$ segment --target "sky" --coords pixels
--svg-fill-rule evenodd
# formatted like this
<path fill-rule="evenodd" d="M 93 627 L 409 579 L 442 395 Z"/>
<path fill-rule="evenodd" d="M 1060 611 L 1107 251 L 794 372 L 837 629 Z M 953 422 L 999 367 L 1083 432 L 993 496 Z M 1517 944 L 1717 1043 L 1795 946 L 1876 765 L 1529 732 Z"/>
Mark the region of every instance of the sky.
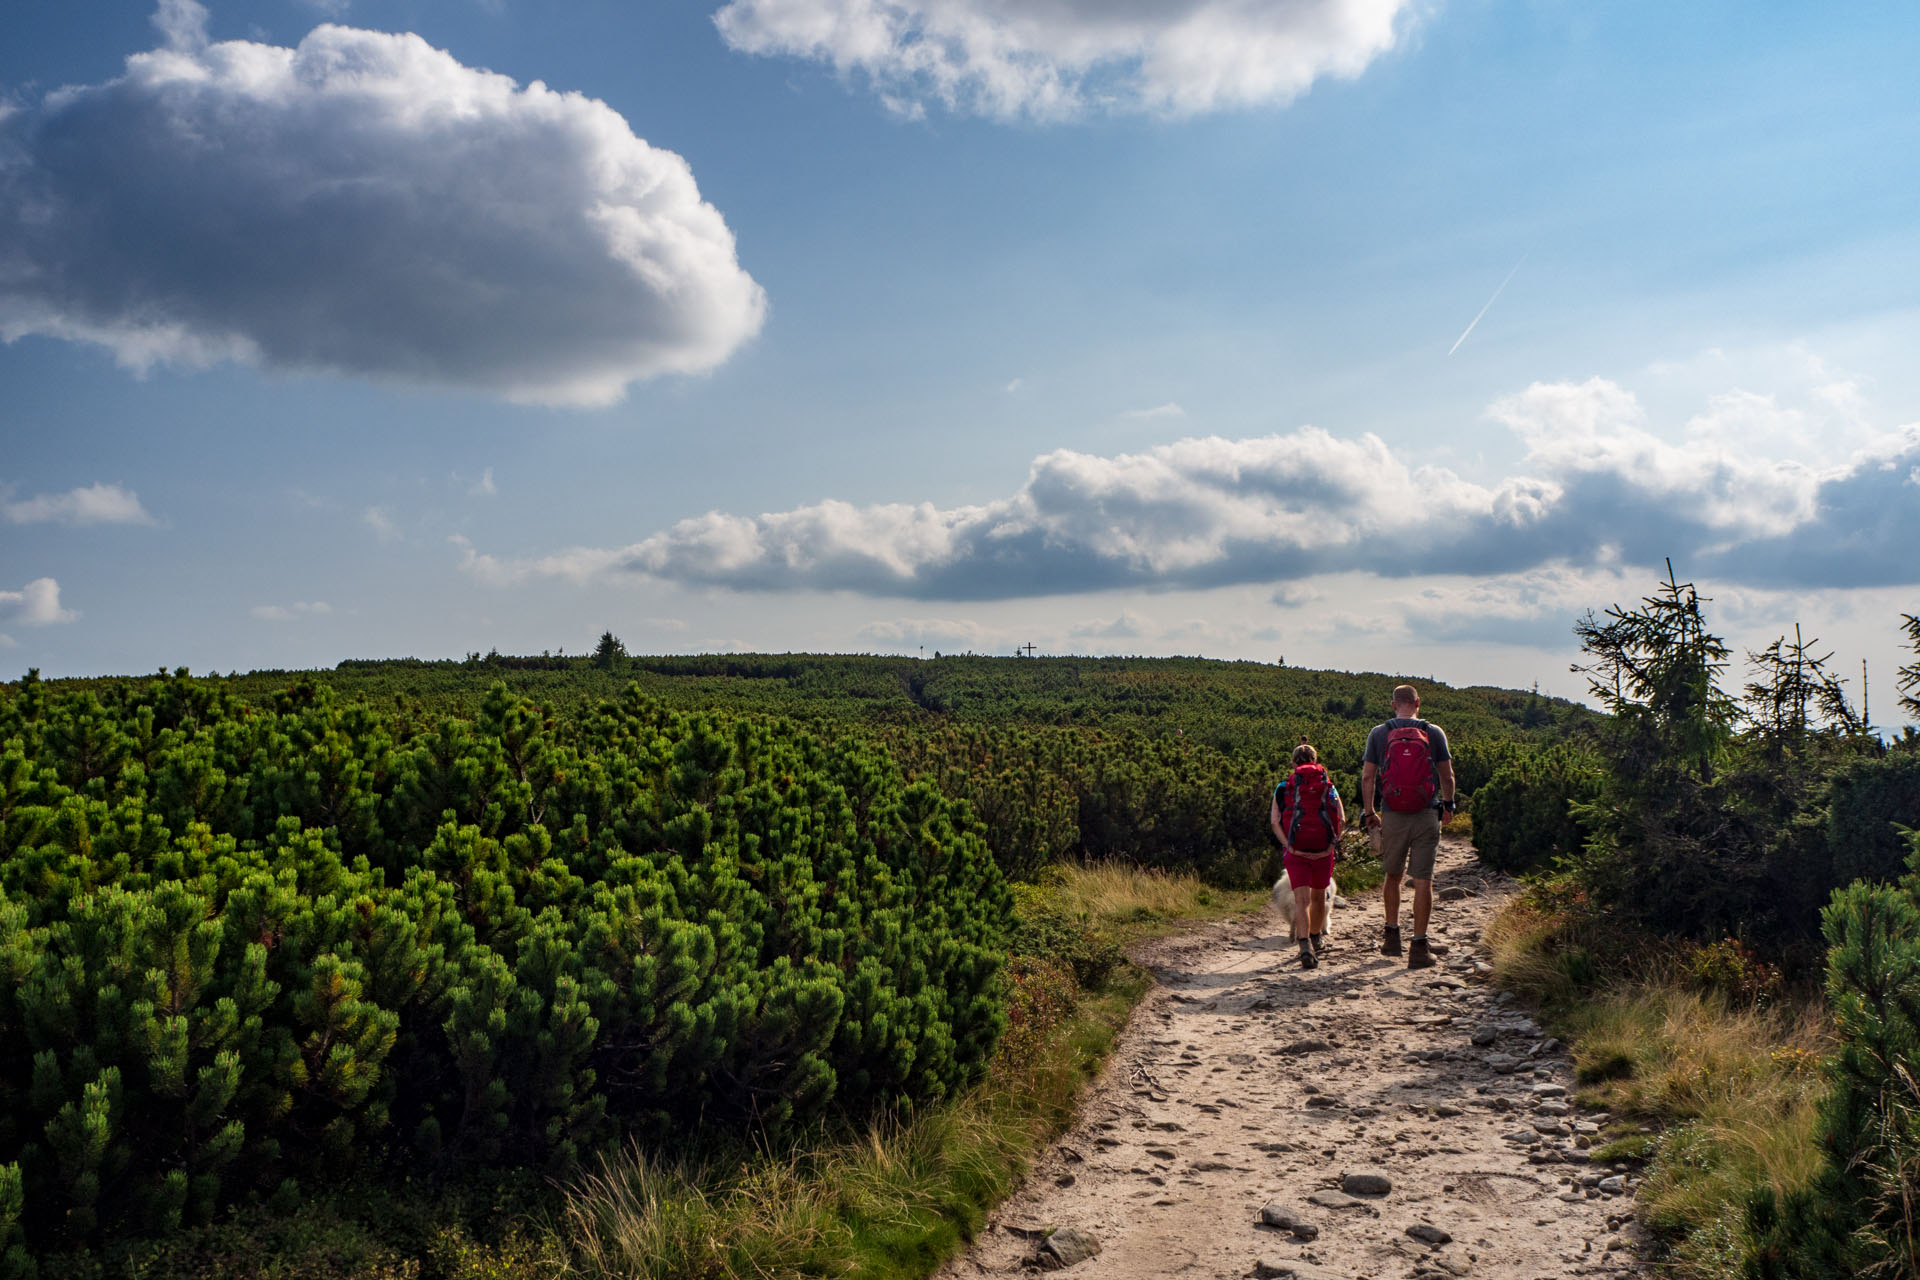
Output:
<path fill-rule="evenodd" d="M 1920 8 L 1907 4 L 1580 3 L 1530 0 L 217 0 L 11 0 L 0 52 L 0 677 L 319 667 L 347 658 L 584 651 L 610 629 L 634 652 L 766 651 L 1195 654 L 1582 693 L 1574 620 L 1653 591 L 1669 557 L 1739 654 L 1801 625 L 1887 724 L 1906 613 L 1920 604 Z"/>

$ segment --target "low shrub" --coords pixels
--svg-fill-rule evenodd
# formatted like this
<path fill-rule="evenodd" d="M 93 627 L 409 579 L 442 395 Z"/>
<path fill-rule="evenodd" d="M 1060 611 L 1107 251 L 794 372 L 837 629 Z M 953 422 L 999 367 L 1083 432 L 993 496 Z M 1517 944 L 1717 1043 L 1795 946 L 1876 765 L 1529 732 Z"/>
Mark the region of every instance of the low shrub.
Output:
<path fill-rule="evenodd" d="M 1920 833 L 1908 831 L 1910 872 L 1897 887 L 1858 881 L 1836 895 L 1822 917 L 1828 943 L 1827 994 L 1840 1029 L 1840 1051 L 1826 1062 L 1828 1093 L 1819 1116 L 1818 1145 L 1822 1159 L 1816 1177 L 1799 1187 L 1768 1190 L 1750 1199 L 1748 1227 L 1756 1243 L 1744 1275 L 1753 1280 L 1787 1280 L 1802 1276 L 1875 1272 L 1905 1277 L 1920 1274 L 1920 1090 L 1911 1065 L 1920 1058 L 1920 1011 L 1913 994 L 1920 989 Z"/>
<path fill-rule="evenodd" d="M 1011 955 L 1042 959 L 1065 968 L 1078 986 L 1099 987 L 1124 959 L 1118 943 L 1107 929 L 1095 922 L 1093 914 L 1078 905 L 1056 885 L 1012 885 L 1014 904 L 1012 925 L 1006 941 Z"/>
<path fill-rule="evenodd" d="M 1482 862 L 1501 871 L 1518 874 L 1579 853 L 1590 833 L 1579 807 L 1599 796 L 1602 776 L 1597 762 L 1589 754 L 1569 747 L 1553 747 L 1515 755 L 1503 763 L 1473 795 L 1470 832 Z"/>
<path fill-rule="evenodd" d="M 1008 982 L 1007 1026 L 996 1054 L 995 1069 L 1018 1071 L 1029 1068 L 1076 1010 L 1079 986 L 1072 968 L 1062 962 L 1029 956 L 1014 956 L 1005 970 Z"/>
<path fill-rule="evenodd" d="M 1718 993 L 1739 1004 L 1767 1003 L 1780 995 L 1784 981 L 1778 969 L 1760 959 L 1754 951 L 1731 937 L 1717 943 L 1688 945 L 1679 954 L 1679 968 L 1688 984 L 1697 990 Z"/>

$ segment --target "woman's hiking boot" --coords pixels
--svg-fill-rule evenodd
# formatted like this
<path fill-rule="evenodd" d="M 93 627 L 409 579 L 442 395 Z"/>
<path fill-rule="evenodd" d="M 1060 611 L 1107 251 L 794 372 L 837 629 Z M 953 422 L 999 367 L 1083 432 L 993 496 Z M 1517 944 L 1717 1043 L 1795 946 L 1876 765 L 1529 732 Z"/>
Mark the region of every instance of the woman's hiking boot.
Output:
<path fill-rule="evenodd" d="M 1416 936 L 1411 941 L 1407 957 L 1407 966 L 1410 971 L 1432 967 L 1437 963 L 1429 939 L 1423 936 Z"/>
<path fill-rule="evenodd" d="M 1387 925 L 1384 929 L 1384 937 L 1379 953 L 1386 956 L 1400 956 L 1403 952 L 1400 927 L 1396 925 Z"/>
<path fill-rule="evenodd" d="M 1314 933 L 1309 936 L 1312 952 L 1317 956 L 1325 953 L 1328 946 L 1324 933 Z"/>

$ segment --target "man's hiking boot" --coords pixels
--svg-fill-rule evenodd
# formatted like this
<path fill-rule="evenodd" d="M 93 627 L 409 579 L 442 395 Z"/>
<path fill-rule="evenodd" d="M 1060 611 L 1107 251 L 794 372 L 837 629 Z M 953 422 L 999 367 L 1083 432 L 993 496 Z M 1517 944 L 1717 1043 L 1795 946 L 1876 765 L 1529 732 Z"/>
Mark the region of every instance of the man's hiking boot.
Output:
<path fill-rule="evenodd" d="M 1304 969 L 1315 969 L 1318 965 L 1319 961 L 1312 947 L 1307 943 L 1303 942 L 1300 947 L 1299 958 L 1300 967 Z"/>
<path fill-rule="evenodd" d="M 1407 966 L 1410 971 L 1432 967 L 1436 964 L 1433 949 L 1426 937 L 1414 937 L 1411 942 L 1407 957 Z"/>
<path fill-rule="evenodd" d="M 1384 927 L 1384 937 L 1379 953 L 1386 956 L 1399 956 L 1403 952 L 1400 927 L 1396 925 L 1390 925 Z"/>

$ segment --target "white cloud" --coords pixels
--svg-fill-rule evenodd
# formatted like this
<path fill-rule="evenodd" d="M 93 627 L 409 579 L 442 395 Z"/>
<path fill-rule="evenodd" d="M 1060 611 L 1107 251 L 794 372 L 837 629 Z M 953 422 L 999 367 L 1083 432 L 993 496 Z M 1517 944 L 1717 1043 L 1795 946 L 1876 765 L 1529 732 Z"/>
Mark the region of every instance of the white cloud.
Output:
<path fill-rule="evenodd" d="M 63 609 L 60 604 L 60 586 L 52 577 L 43 577 L 27 583 L 20 591 L 0 591 L 0 617 L 8 617 L 22 625 L 41 626 L 74 621 L 80 616 L 77 612 Z"/>
<path fill-rule="evenodd" d="M 468 67 L 416 36 L 319 25 L 293 49 L 246 41 L 206 42 L 203 10 L 191 0 L 166 0 L 156 18 L 166 45 L 128 58 L 124 75 L 101 84 L 63 88 L 0 117 L 0 339 L 34 333 L 103 344 L 135 370 L 166 360 L 198 366 L 220 360 L 461 387 L 531 402 L 593 405 L 615 401 L 636 378 L 711 370 L 761 327 L 765 295 L 737 262 L 733 237 L 719 212 L 703 201 L 684 159 L 641 140 L 605 103 Z"/>
<path fill-rule="evenodd" d="M 368 507 L 363 512 L 362 519 L 382 542 L 393 541 L 401 538 L 401 533 L 386 509 L 379 507 Z"/>
<path fill-rule="evenodd" d="M 189 54 L 205 47 L 208 42 L 207 27 L 208 11 L 196 0 L 160 0 L 151 20 L 156 29 L 161 33 L 169 50 Z"/>
<path fill-rule="evenodd" d="M 1288 103 L 1324 76 L 1355 77 L 1396 42 L 1415 6 L 1406 0 L 731 0 L 713 18 L 730 46 L 753 54 L 797 56 L 829 64 L 842 76 L 862 75 L 889 108 L 914 118 L 929 104 L 998 118 L 1063 119 L 1094 110 L 1188 115 L 1229 108 Z"/>
<path fill-rule="evenodd" d="M 608 549 L 574 548 L 546 556 L 521 560 L 505 560 L 476 552 L 470 540 L 463 535 L 453 535 L 448 541 L 462 549 L 461 570 L 486 585 L 499 586 L 514 585 L 538 578 L 557 578 L 583 583 L 617 566 L 622 558 L 622 552 Z"/>
<path fill-rule="evenodd" d="M 1067 634 L 1076 639 L 1134 639 L 1147 635 L 1152 625 L 1151 621 L 1126 610 L 1122 610 L 1119 616 L 1110 620 L 1089 620 L 1073 625 Z"/>
<path fill-rule="evenodd" d="M 607 573 L 734 590 L 836 590 L 918 599 L 987 600 L 1141 587 L 1159 589 L 1297 581 L 1333 573 L 1496 576 L 1557 566 L 1608 568 L 1674 557 L 1691 570 L 1749 582 L 1879 585 L 1920 581 L 1920 511 L 1906 481 L 1920 455 L 1920 426 L 1883 436 L 1875 446 L 1824 468 L 1755 456 L 1704 437 L 1670 441 L 1651 432 L 1637 399 L 1613 382 L 1539 384 L 1495 403 L 1490 414 L 1516 431 L 1529 448 L 1518 473 L 1485 485 L 1440 467 L 1411 467 L 1375 435 L 1345 441 L 1317 428 L 1248 439 L 1190 438 L 1139 453 L 1104 457 L 1062 449 L 1035 459 L 1024 486 L 1010 497 L 975 506 L 819 504 L 754 516 L 709 511 L 620 548 L 574 548 L 546 557 L 506 560 L 480 554 L 463 541 L 465 571 L 494 585 L 554 577 L 585 581 Z"/>
<path fill-rule="evenodd" d="M 1182 406 L 1175 402 L 1168 402 L 1156 407 L 1125 411 L 1120 416 L 1127 419 L 1145 419 L 1186 418 L 1186 412 Z"/>
<path fill-rule="evenodd" d="M 319 601 L 306 602 L 296 602 L 286 605 L 255 605 L 250 612 L 255 619 L 266 621 L 281 622 L 293 621 L 305 617 L 331 615 L 332 609 L 328 603 Z"/>
<path fill-rule="evenodd" d="M 9 649 L 19 647 L 18 642 L 8 635 L 0 632 L 0 649 Z"/>
<path fill-rule="evenodd" d="M 492 467 L 486 467 L 479 479 L 471 484 L 468 489 L 469 496 L 494 496 L 497 492 Z"/>
<path fill-rule="evenodd" d="M 16 524 L 55 523 L 70 525 L 113 524 L 154 524 L 154 520 L 143 507 L 135 493 L 117 484 L 96 483 L 59 494 L 45 494 L 22 500 L 0 503 L 0 513 L 8 522 Z"/>

